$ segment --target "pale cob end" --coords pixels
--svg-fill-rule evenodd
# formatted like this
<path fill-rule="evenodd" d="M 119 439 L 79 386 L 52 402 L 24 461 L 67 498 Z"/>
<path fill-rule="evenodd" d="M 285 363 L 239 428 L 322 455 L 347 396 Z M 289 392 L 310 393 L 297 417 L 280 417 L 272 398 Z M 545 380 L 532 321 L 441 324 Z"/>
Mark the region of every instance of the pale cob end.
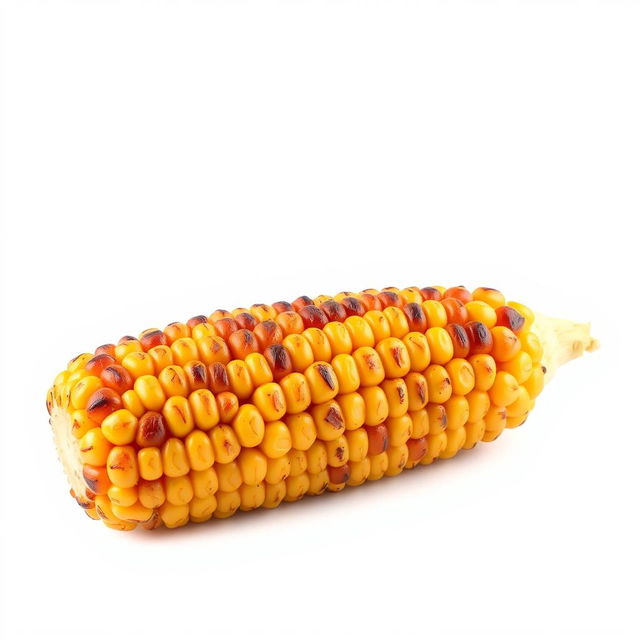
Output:
<path fill-rule="evenodd" d="M 506 428 L 523 424 L 545 384 L 561 364 L 597 347 L 588 325 L 535 315 L 525 306 L 509 302 L 496 289 L 478 288 L 471 293 L 463 287 L 411 287 L 401 290 L 392 288 L 309 298 L 214 313 L 140 333 L 76 357 L 57 377 L 46 398 L 56 446 L 75 498 L 89 516 L 119 530 L 176 526 L 231 516 L 235 511 L 274 506 L 326 491 L 338 491 L 455 455 L 461 450 L 496 439 Z"/>

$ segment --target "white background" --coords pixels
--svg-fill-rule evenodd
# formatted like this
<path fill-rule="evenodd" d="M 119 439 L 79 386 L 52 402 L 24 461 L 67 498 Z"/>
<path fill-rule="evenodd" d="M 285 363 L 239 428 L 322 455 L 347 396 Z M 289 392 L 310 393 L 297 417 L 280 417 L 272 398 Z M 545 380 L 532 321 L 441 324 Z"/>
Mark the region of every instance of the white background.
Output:
<path fill-rule="evenodd" d="M 4 638 L 163 638 L 638 637 L 638 550 L 638 231 L 640 159 L 640 4 L 632 2 L 124 2 L 4 2 L 0 24 L 1 256 L 0 631 Z M 71 356 L 123 335 L 219 308 L 384 285 L 461 284 L 493 286 L 541 311 L 592 322 L 603 349 L 561 369 L 525 426 L 458 458 L 335 495 L 177 531 L 121 534 L 87 519 L 69 496 L 50 436 L 44 402 L 47 386 Z"/>

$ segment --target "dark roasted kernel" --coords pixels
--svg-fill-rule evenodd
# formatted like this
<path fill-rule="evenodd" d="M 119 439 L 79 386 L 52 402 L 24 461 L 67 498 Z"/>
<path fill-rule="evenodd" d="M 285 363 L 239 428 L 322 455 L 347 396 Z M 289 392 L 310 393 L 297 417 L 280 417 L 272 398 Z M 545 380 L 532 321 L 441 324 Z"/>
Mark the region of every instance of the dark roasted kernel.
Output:
<path fill-rule="evenodd" d="M 90 375 L 99 376 L 106 367 L 113 364 L 116 364 L 116 359 L 112 356 L 106 353 L 100 353 L 89 360 L 85 365 L 85 369 Z"/>
<path fill-rule="evenodd" d="M 414 462 L 421 460 L 427 453 L 428 449 L 428 440 L 426 436 L 418 439 L 409 439 L 407 442 L 408 456 L 408 460 Z"/>
<path fill-rule="evenodd" d="M 278 313 L 289 311 L 294 311 L 293 306 L 289 302 L 283 301 L 279 301 L 272 304 L 273 309 Z"/>
<path fill-rule="evenodd" d="M 525 318 L 514 308 L 507 306 L 501 306 L 496 309 L 497 322 L 496 323 L 497 326 L 505 326 L 515 333 L 517 333 L 521 330 L 525 323 Z"/>
<path fill-rule="evenodd" d="M 420 304 L 416 303 L 409 303 L 402 308 L 407 318 L 410 331 L 415 331 L 423 333 L 427 330 L 427 318 Z"/>
<path fill-rule="evenodd" d="M 268 320 L 258 323 L 254 329 L 254 334 L 257 338 L 260 350 L 263 351 L 272 344 L 282 343 L 283 334 L 281 329 L 275 321 Z"/>
<path fill-rule="evenodd" d="M 111 484 L 105 468 L 85 464 L 83 467 L 83 478 L 87 487 L 96 495 L 102 495 L 106 494 Z"/>
<path fill-rule="evenodd" d="M 87 404 L 87 411 L 89 418 L 99 425 L 105 417 L 113 412 L 122 408 L 122 401 L 119 395 L 112 388 L 102 387 L 94 392 L 88 399 Z"/>
<path fill-rule="evenodd" d="M 460 301 L 465 304 L 473 299 L 471 293 L 463 286 L 457 286 L 447 289 L 444 294 L 442 298 L 454 298 Z"/>
<path fill-rule="evenodd" d="M 208 366 L 210 384 L 211 392 L 218 393 L 229 391 L 231 389 L 226 368 L 221 362 L 216 362 Z"/>
<path fill-rule="evenodd" d="M 442 299 L 442 296 L 439 290 L 433 287 L 425 287 L 420 289 L 420 291 L 423 301 L 430 300 L 434 300 L 438 301 Z"/>
<path fill-rule="evenodd" d="M 314 305 L 308 305 L 300 309 L 298 313 L 302 320 L 305 329 L 310 328 L 323 328 L 329 321 L 326 315 L 322 309 Z"/>
<path fill-rule="evenodd" d="M 469 314 L 463 302 L 456 298 L 449 297 L 442 299 L 441 303 L 445 309 L 447 315 L 448 323 L 454 323 L 464 325 L 469 319 Z"/>
<path fill-rule="evenodd" d="M 122 337 L 118 340 L 118 345 L 124 344 L 131 341 L 135 341 L 136 339 L 134 336 L 126 335 Z"/>
<path fill-rule="evenodd" d="M 235 320 L 237 324 L 240 329 L 246 329 L 252 331 L 258 323 L 258 321 L 251 313 L 243 312 L 235 316 Z"/>
<path fill-rule="evenodd" d="M 347 316 L 347 313 L 345 308 L 341 303 L 331 299 L 321 303 L 320 307 L 325 314 L 329 321 L 333 321 L 344 322 Z"/>
<path fill-rule="evenodd" d="M 336 385 L 330 368 L 328 365 L 320 363 L 320 364 L 315 365 L 315 368 L 318 372 L 320 376 L 328 387 L 332 390 L 334 390 Z"/>
<path fill-rule="evenodd" d="M 121 395 L 126 391 L 133 388 L 133 380 L 131 375 L 123 366 L 116 364 L 112 364 L 108 366 L 101 372 L 100 377 L 105 387 L 108 387 Z"/>
<path fill-rule="evenodd" d="M 373 310 L 381 310 L 382 306 L 380 302 L 377 297 L 371 294 L 367 293 L 363 293 L 359 295 L 361 301 L 368 311 Z"/>
<path fill-rule="evenodd" d="M 208 323 L 209 321 L 207 316 L 203 315 L 198 315 L 189 319 L 186 323 L 188 327 L 192 328 L 198 325 L 199 324 Z"/>
<path fill-rule="evenodd" d="M 367 308 L 362 301 L 354 297 L 349 296 L 342 299 L 341 303 L 345 309 L 347 316 L 362 316 L 367 312 Z"/>
<path fill-rule="evenodd" d="M 339 467 L 334 467 L 328 466 L 327 468 L 329 480 L 332 484 L 344 484 L 349 480 L 350 476 L 350 468 L 349 464 L 345 464 Z"/>
<path fill-rule="evenodd" d="M 292 361 L 288 351 L 282 344 L 275 344 L 270 346 L 264 351 L 264 355 L 270 367 L 276 382 L 278 381 L 293 371 Z"/>
<path fill-rule="evenodd" d="M 453 358 L 466 358 L 470 350 L 470 339 L 463 325 L 452 323 L 446 326 L 446 329 L 452 339 L 453 347 Z"/>
<path fill-rule="evenodd" d="M 490 353 L 493 346 L 493 337 L 489 329 L 484 323 L 476 321 L 466 323 L 465 330 L 469 339 L 470 346 L 469 355 L 472 355 L 482 353 Z"/>
<path fill-rule="evenodd" d="M 337 429 L 342 429 L 345 425 L 344 418 L 341 412 L 338 407 L 332 404 L 329 408 L 325 417 L 324 418 L 325 421 L 330 424 Z"/>
<path fill-rule="evenodd" d="M 294 310 L 298 311 L 305 306 L 314 304 L 313 300 L 307 296 L 300 296 L 291 303 Z"/>
<path fill-rule="evenodd" d="M 228 340 L 229 336 L 239 328 L 235 320 L 232 318 L 225 317 L 215 322 L 214 327 L 217 335 L 221 337 L 226 340 Z"/>
<path fill-rule="evenodd" d="M 136 442 L 139 447 L 160 447 L 164 443 L 168 436 L 167 428 L 162 414 L 154 411 L 148 411 L 139 419 L 136 437 Z"/>
<path fill-rule="evenodd" d="M 168 341 L 167 337 L 164 332 L 158 329 L 153 329 L 155 330 L 150 330 L 143 333 L 140 338 L 140 342 L 144 350 L 147 351 L 152 348 L 161 345 L 167 345 Z"/>
<path fill-rule="evenodd" d="M 368 438 L 368 455 L 373 456 L 382 453 L 388 449 L 388 431 L 386 425 L 382 424 L 375 426 L 371 426 L 365 427 Z"/>
<path fill-rule="evenodd" d="M 188 380 L 191 391 L 207 388 L 209 387 L 209 375 L 206 367 L 201 361 L 191 361 L 184 366 L 184 370 Z"/>
<path fill-rule="evenodd" d="M 229 348 L 233 357 L 239 359 L 243 359 L 248 355 L 259 351 L 260 347 L 259 342 L 256 336 L 253 332 L 246 329 L 241 329 L 232 333 L 227 340 Z"/>
<path fill-rule="evenodd" d="M 401 308 L 403 306 L 403 302 L 399 295 L 392 291 L 383 291 L 377 295 L 377 297 L 381 304 L 382 308 L 386 308 L 392 306 Z"/>

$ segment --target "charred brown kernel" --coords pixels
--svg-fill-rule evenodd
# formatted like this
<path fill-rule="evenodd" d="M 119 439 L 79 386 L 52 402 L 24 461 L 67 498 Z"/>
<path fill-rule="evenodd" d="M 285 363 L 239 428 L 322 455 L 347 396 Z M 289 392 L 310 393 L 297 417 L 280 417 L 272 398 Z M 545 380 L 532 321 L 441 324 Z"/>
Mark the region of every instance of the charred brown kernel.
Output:
<path fill-rule="evenodd" d="M 221 337 L 227 341 L 232 333 L 238 330 L 238 326 L 235 319 L 225 317 L 215 322 L 214 327 L 217 335 Z"/>
<path fill-rule="evenodd" d="M 314 367 L 318 373 L 327 386 L 332 390 L 336 388 L 335 376 L 328 364 L 319 364 Z"/>
<path fill-rule="evenodd" d="M 140 448 L 149 447 L 159 447 L 163 445 L 168 436 L 168 432 L 166 426 L 163 416 L 159 413 L 154 411 L 148 411 L 139 419 L 136 437 L 136 443 Z"/>
<path fill-rule="evenodd" d="M 456 298 L 449 297 L 442 299 L 441 304 L 445 309 L 447 316 L 448 323 L 454 323 L 464 325 L 469 319 L 468 312 L 463 302 Z"/>
<path fill-rule="evenodd" d="M 251 313 L 247 312 L 243 312 L 235 316 L 235 321 L 240 329 L 246 329 L 252 331 L 258 323 L 258 321 Z"/>
<path fill-rule="evenodd" d="M 389 442 L 388 441 L 388 431 L 386 425 L 381 424 L 376 426 L 371 426 L 365 427 L 368 438 L 368 455 L 371 456 L 377 455 L 384 452 L 388 449 Z"/>
<path fill-rule="evenodd" d="M 447 289 L 444 294 L 442 298 L 452 298 L 457 299 L 464 304 L 472 300 L 472 294 L 463 286 L 457 286 Z"/>
<path fill-rule="evenodd" d="M 293 371 L 293 366 L 290 354 L 286 348 L 280 344 L 269 345 L 264 352 L 265 357 L 273 374 L 274 380 L 277 382 L 284 377 Z"/>
<path fill-rule="evenodd" d="M 314 304 L 313 300 L 307 296 L 300 296 L 291 303 L 294 310 L 297 311 L 306 306 Z"/>
<path fill-rule="evenodd" d="M 428 448 L 428 440 L 426 436 L 418 439 L 409 439 L 406 444 L 407 444 L 408 454 L 408 460 L 412 462 L 420 460 L 427 454 Z"/>
<path fill-rule="evenodd" d="M 470 339 L 463 325 L 452 323 L 445 327 L 451 338 L 454 350 L 453 355 L 454 358 L 466 358 L 470 350 Z"/>
<path fill-rule="evenodd" d="M 399 295 L 393 291 L 384 290 L 376 296 L 381 303 L 382 309 L 391 306 L 402 308 L 403 302 Z"/>
<path fill-rule="evenodd" d="M 221 393 L 226 391 L 230 391 L 230 385 L 227 371 L 225 365 L 219 362 L 214 363 L 209 365 L 208 369 L 209 373 L 210 387 L 214 393 Z"/>
<path fill-rule="evenodd" d="M 409 303 L 403 307 L 403 310 L 408 322 L 409 327 L 409 331 L 415 331 L 423 333 L 427 330 L 427 318 L 421 305 L 417 303 Z"/>
<path fill-rule="evenodd" d="M 493 337 L 487 326 L 481 322 L 473 321 L 475 322 L 470 322 L 465 325 L 465 330 L 469 339 L 470 346 L 469 355 L 472 355 L 482 353 L 490 353 L 493 346 Z"/>
<path fill-rule="evenodd" d="M 100 353 L 89 360 L 85 365 L 85 369 L 90 375 L 99 376 L 106 367 L 117 363 L 114 357 L 106 353 Z"/>
<path fill-rule="evenodd" d="M 122 408 L 122 401 L 120 395 L 110 388 L 102 387 L 94 392 L 89 398 L 87 402 L 87 413 L 90 419 L 99 425 L 105 417 L 113 412 Z"/>
<path fill-rule="evenodd" d="M 246 329 L 240 329 L 233 332 L 228 338 L 227 342 L 233 358 L 238 359 L 243 359 L 251 353 L 258 352 L 260 348 L 259 345 L 258 340 L 253 332 Z"/>
<path fill-rule="evenodd" d="M 496 323 L 497 326 L 503 326 L 508 328 L 515 333 L 518 333 L 524 325 L 526 319 L 518 311 L 511 307 L 507 306 L 502 306 L 496 309 L 497 322 Z"/>
<path fill-rule="evenodd" d="M 382 306 L 380 302 L 376 296 L 369 293 L 363 293 L 359 296 L 361 301 L 368 311 L 373 310 L 381 310 Z"/>
<path fill-rule="evenodd" d="M 183 367 L 189 384 L 190 390 L 193 391 L 199 389 L 204 389 L 209 388 L 209 378 L 208 371 L 204 363 L 197 361 L 190 361 Z"/>
<path fill-rule="evenodd" d="M 440 301 L 442 298 L 441 292 L 437 289 L 433 287 L 425 287 L 420 289 L 420 291 L 423 301 L 429 300 L 433 300 Z"/>
<path fill-rule="evenodd" d="M 325 415 L 324 420 L 331 425 L 337 429 L 342 429 L 345 425 L 344 418 L 338 406 L 334 405 L 331 405 Z"/>
<path fill-rule="evenodd" d="M 328 466 L 327 469 L 330 483 L 335 484 L 341 484 L 345 483 L 349 480 L 351 473 L 349 464 L 345 464 L 339 467 L 334 467 Z"/>
<path fill-rule="evenodd" d="M 361 300 L 357 298 L 351 296 L 347 296 L 341 300 L 341 304 L 342 304 L 346 312 L 347 316 L 363 316 L 366 312 L 368 310 Z"/>
<path fill-rule="evenodd" d="M 199 324 L 207 323 L 209 322 L 209 318 L 207 316 L 203 315 L 196 315 L 188 320 L 186 324 L 187 324 L 188 327 L 192 328 L 198 325 Z"/>
<path fill-rule="evenodd" d="M 121 395 L 126 391 L 133 388 L 133 380 L 130 374 L 123 366 L 116 364 L 112 364 L 105 368 L 100 375 L 100 378 L 105 386 L 112 389 Z"/>
<path fill-rule="evenodd" d="M 131 341 L 135 341 L 137 339 L 133 336 L 129 335 L 124 335 L 126 336 L 121 337 L 118 342 L 118 345 L 125 344 Z"/>
<path fill-rule="evenodd" d="M 276 313 L 280 313 L 288 311 L 295 311 L 293 307 L 289 302 L 283 301 L 278 301 L 271 305 L 276 312 Z"/>
<path fill-rule="evenodd" d="M 139 340 L 144 350 L 147 351 L 152 348 L 161 345 L 167 345 L 168 341 L 167 337 L 164 332 L 158 329 L 152 329 L 142 333 Z"/>
<path fill-rule="evenodd" d="M 94 353 L 98 355 L 106 354 L 115 358 L 115 344 L 104 344 L 98 347 L 97 347 Z"/>
<path fill-rule="evenodd" d="M 324 302 L 320 305 L 320 307 L 327 317 L 328 321 L 333 321 L 344 322 L 347 316 L 347 313 L 344 306 L 340 303 L 332 299 Z"/>
<path fill-rule="evenodd" d="M 258 341 L 260 351 L 264 351 L 269 345 L 281 343 L 283 339 L 283 334 L 281 329 L 275 321 L 267 320 L 257 324 L 254 330 L 254 334 Z"/>
<path fill-rule="evenodd" d="M 83 467 L 83 478 L 87 487 L 96 495 L 105 495 L 110 487 L 111 483 L 108 477 L 107 472 L 105 467 L 98 467 L 86 464 Z"/>
<path fill-rule="evenodd" d="M 329 321 L 325 313 L 318 307 L 312 304 L 304 307 L 299 310 L 298 313 L 302 320 L 305 329 L 310 328 L 323 328 Z"/>

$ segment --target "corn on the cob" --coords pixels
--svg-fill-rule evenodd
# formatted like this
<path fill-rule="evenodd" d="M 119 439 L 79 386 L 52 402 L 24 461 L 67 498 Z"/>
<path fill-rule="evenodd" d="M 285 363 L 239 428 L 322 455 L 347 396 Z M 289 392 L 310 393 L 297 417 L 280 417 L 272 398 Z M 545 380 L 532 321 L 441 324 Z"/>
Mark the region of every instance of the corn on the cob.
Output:
<path fill-rule="evenodd" d="M 544 385 L 560 364 L 596 346 L 587 326 L 536 316 L 524 305 L 507 301 L 498 290 L 432 287 L 390 288 L 296 300 L 195 316 L 184 323 L 171 323 L 163 330 L 153 328 L 77 356 L 55 379 L 46 399 L 56 445 L 71 486 L 71 494 L 90 517 L 116 529 L 171 527 L 230 516 L 240 509 L 270 508 L 327 490 L 336 491 L 456 455 L 459 451 L 497 438 L 504 430 L 524 423 Z"/>

